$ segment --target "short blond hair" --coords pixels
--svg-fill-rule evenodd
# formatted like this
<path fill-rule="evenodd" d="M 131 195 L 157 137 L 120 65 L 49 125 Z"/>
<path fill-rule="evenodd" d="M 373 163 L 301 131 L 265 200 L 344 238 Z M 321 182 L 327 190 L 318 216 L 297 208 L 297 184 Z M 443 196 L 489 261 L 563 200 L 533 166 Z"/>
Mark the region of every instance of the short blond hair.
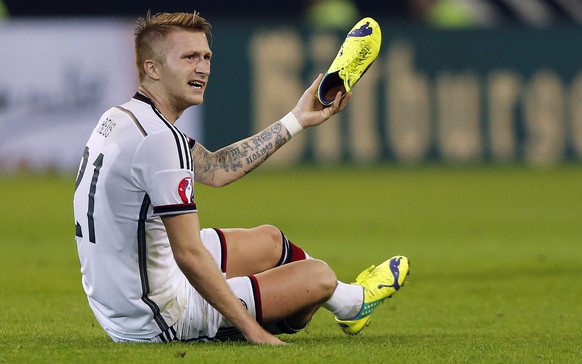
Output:
<path fill-rule="evenodd" d="M 188 13 L 158 13 L 154 15 L 148 12 L 146 17 L 138 19 L 135 29 L 135 47 L 136 65 L 139 75 L 139 81 L 143 80 L 145 73 L 143 66 L 144 62 L 148 59 L 152 59 L 163 62 L 156 53 L 154 49 L 154 45 L 165 38 L 171 32 L 177 30 L 187 30 L 203 32 L 206 36 L 210 45 L 211 39 L 211 26 L 209 22 L 200 16 L 198 12 Z"/>

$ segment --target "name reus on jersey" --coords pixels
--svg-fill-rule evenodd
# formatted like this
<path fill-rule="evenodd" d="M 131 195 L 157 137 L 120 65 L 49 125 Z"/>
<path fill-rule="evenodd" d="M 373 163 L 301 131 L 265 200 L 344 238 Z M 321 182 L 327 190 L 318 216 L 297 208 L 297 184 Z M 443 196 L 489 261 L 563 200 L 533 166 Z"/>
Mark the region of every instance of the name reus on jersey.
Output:
<path fill-rule="evenodd" d="M 104 136 L 104 137 L 108 137 L 111 132 L 116 125 L 116 122 L 115 122 L 109 118 L 106 118 L 102 123 L 97 131 L 97 133 Z"/>

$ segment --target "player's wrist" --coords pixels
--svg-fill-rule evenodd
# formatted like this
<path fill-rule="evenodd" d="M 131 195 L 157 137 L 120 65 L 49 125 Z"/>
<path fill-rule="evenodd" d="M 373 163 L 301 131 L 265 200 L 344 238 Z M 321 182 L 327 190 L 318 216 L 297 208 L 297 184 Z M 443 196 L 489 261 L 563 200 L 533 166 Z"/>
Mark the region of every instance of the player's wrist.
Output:
<path fill-rule="evenodd" d="M 283 117 L 280 121 L 283 126 L 287 129 L 291 136 L 293 136 L 297 134 L 303 130 L 304 128 L 300 123 L 299 121 L 293 113 L 294 112 L 289 112 L 288 114 Z"/>

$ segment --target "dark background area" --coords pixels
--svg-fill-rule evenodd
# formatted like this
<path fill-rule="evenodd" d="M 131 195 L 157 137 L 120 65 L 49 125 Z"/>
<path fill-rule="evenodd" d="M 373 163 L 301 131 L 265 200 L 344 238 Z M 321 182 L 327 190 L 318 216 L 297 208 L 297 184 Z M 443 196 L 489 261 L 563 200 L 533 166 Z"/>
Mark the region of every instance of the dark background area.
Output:
<path fill-rule="evenodd" d="M 250 18 L 255 19 L 266 18 L 282 20 L 290 20 L 300 18 L 308 5 L 309 1 L 278 1 L 256 0 L 251 2 L 241 1 L 210 1 L 174 0 L 170 1 L 136 0 L 115 1 L 117 0 L 83 1 L 64 0 L 56 2 L 52 2 L 33 0 L 3 0 L 12 17 L 76 16 L 141 16 L 149 10 L 153 12 L 194 11 L 199 11 L 201 15 L 210 18 L 218 17 L 239 19 Z M 406 1 L 354 1 L 362 14 L 373 14 L 378 17 L 407 18 L 408 6 Z"/>
<path fill-rule="evenodd" d="M 84 1 L 64 0 L 58 1 L 24 0 L 0 0 L 4 3 L 11 17 L 132 17 L 143 16 L 149 9 L 153 12 L 198 11 L 211 22 L 219 19 L 252 22 L 299 22 L 304 18 L 307 7 L 323 0 L 270 1 L 264 0 L 244 1 L 230 0 L 212 1 L 174 0 L 170 1 L 138 0 L 118 0 Z M 524 0 L 517 2 L 513 0 L 458 0 L 457 3 L 473 9 L 473 12 L 485 16 L 486 20 L 477 25 L 489 25 L 523 24 L 534 26 L 563 25 L 582 25 L 582 0 Z M 440 2 L 455 3 L 455 0 L 352 0 L 351 3 L 356 6 L 361 16 L 369 16 L 394 23 L 410 22 L 415 23 L 423 23 L 428 9 Z"/>

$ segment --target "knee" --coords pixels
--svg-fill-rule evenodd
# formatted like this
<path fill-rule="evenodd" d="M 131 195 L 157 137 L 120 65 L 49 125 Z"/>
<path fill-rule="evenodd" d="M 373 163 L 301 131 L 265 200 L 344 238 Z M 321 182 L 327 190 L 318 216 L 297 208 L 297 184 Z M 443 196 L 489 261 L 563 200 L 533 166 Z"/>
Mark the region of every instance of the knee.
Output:
<path fill-rule="evenodd" d="M 282 234 L 280 230 L 276 227 L 272 225 L 262 225 L 254 228 L 256 234 L 255 235 L 260 242 L 261 240 L 263 259 L 266 259 L 266 261 L 270 262 L 271 266 L 275 266 L 277 262 L 281 259 L 283 248 L 283 243 Z"/>
<path fill-rule="evenodd" d="M 310 261 L 314 267 L 313 268 L 313 281 L 317 286 L 318 289 L 322 294 L 325 300 L 329 299 L 333 294 L 337 286 L 337 277 L 334 271 L 330 268 L 328 264 L 321 260 L 314 259 Z"/>
<path fill-rule="evenodd" d="M 278 246 L 282 246 L 282 234 L 280 230 L 276 227 L 272 225 L 265 224 L 255 228 L 263 239 L 274 245 Z"/>

